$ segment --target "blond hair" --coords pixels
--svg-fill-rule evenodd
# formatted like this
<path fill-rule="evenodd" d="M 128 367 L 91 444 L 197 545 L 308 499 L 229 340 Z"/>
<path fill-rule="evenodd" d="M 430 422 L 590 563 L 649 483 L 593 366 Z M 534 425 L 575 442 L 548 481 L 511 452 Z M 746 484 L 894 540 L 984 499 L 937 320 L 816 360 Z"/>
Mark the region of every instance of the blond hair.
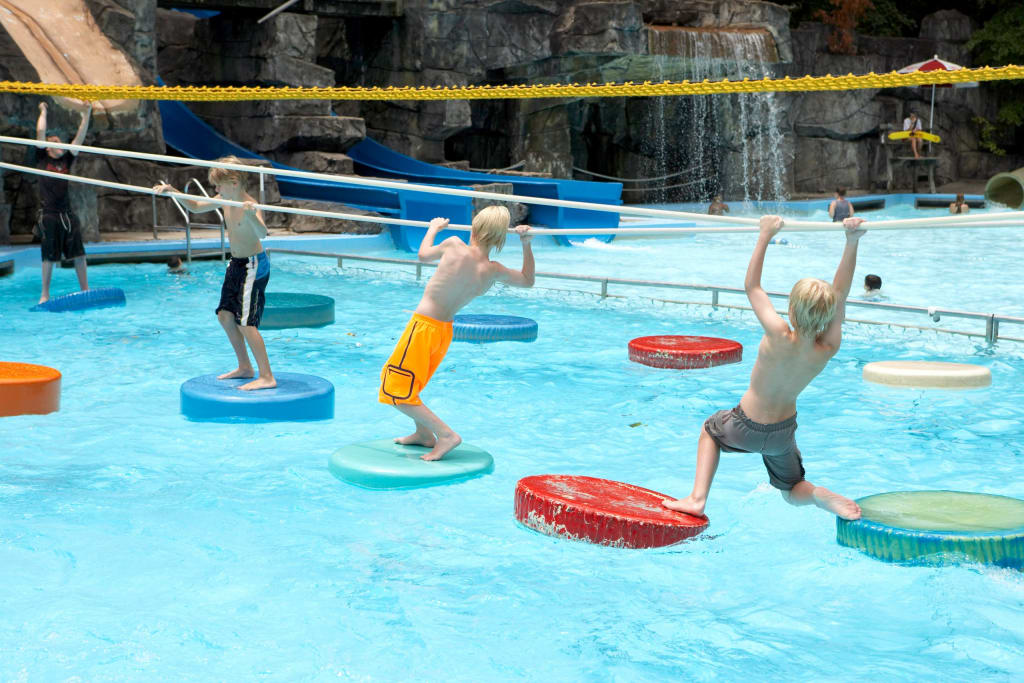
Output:
<path fill-rule="evenodd" d="M 510 212 L 505 206 L 497 205 L 492 205 L 481 210 L 473 217 L 471 234 L 479 243 L 488 249 L 493 248 L 499 253 L 504 245 L 510 222 Z"/>
<path fill-rule="evenodd" d="M 789 298 L 790 322 L 801 336 L 817 338 L 834 319 L 837 307 L 837 296 L 833 287 L 820 279 L 812 278 L 804 278 L 797 282 L 792 289 Z"/>
<path fill-rule="evenodd" d="M 233 181 L 237 182 L 242 190 L 245 191 L 245 174 L 239 170 L 214 167 L 210 169 L 208 176 L 209 182 L 214 185 L 218 185 L 225 181 Z M 216 159 L 215 162 L 219 163 L 239 165 L 243 163 L 240 159 L 232 155 Z"/>

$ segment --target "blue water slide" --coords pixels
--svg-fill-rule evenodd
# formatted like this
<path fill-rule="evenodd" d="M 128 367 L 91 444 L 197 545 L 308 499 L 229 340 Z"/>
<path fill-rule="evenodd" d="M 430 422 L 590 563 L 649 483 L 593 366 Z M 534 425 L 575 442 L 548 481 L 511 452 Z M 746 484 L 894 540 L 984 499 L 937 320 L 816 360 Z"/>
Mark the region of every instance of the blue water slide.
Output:
<path fill-rule="evenodd" d="M 615 205 L 621 205 L 622 184 L 526 177 L 465 171 L 426 163 L 401 154 L 369 138 L 365 138 L 346 152 L 353 159 L 357 172 L 364 175 L 405 179 L 411 182 L 452 185 L 456 186 L 499 182 L 512 184 L 514 194 L 527 196 Z M 530 220 L 532 224 L 555 228 L 618 228 L 619 218 L 618 213 L 538 205 L 530 205 Z M 568 245 L 568 239 L 559 236 L 560 243 Z M 604 241 L 610 241 L 612 236 L 597 237 Z"/>
<path fill-rule="evenodd" d="M 408 190 L 394 190 L 369 187 L 341 182 L 278 176 L 278 185 L 283 198 L 339 203 L 391 217 L 427 221 L 436 216 L 443 216 L 458 224 L 469 224 L 472 219 L 472 202 L 469 198 L 438 195 Z M 275 169 L 300 170 L 267 159 L 230 141 L 204 122 L 180 101 L 160 101 L 159 106 L 163 123 L 163 134 L 167 144 L 189 158 L 208 160 L 230 155 L 242 158 L 267 160 Z M 408 251 L 416 251 L 425 232 L 423 228 L 390 225 L 390 231 L 396 247 Z M 443 231 L 438 239 L 461 234 L 453 231 Z"/>

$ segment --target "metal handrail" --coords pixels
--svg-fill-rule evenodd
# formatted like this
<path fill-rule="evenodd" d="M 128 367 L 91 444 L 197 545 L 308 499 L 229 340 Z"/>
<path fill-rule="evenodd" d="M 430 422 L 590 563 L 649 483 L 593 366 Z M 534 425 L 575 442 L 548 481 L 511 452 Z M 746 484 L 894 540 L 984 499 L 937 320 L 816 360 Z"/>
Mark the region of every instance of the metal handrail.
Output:
<path fill-rule="evenodd" d="M 171 230 L 184 230 L 186 239 L 186 262 L 192 262 L 191 233 L 191 227 L 205 227 L 212 228 L 217 226 L 220 230 L 221 254 L 222 261 L 226 259 L 225 236 L 225 223 L 222 211 L 218 208 L 213 209 L 219 219 L 219 223 L 205 223 L 193 221 L 190 213 L 181 203 L 177 197 L 169 197 L 184 219 L 184 227 L 173 225 L 158 225 L 156 201 L 158 195 L 154 194 L 152 198 L 153 226 L 154 239 L 159 239 L 158 229 Z M 185 185 L 183 192 L 187 194 L 190 186 L 194 183 L 205 198 L 211 197 L 197 178 L 190 178 Z M 160 183 L 166 182 L 160 179 Z"/>
<path fill-rule="evenodd" d="M 886 321 L 860 320 L 849 319 L 853 322 L 890 325 L 909 329 L 921 329 L 986 338 L 986 342 L 992 344 L 999 340 L 1024 342 L 1024 338 L 999 335 L 1000 322 L 1024 325 L 1024 318 L 992 313 L 982 313 L 935 307 L 926 307 L 848 299 L 845 305 L 903 313 L 925 314 L 937 323 L 944 316 L 985 322 L 985 333 L 977 333 L 941 328 L 929 328 Z M 676 302 L 681 303 L 751 310 L 751 307 L 719 304 L 719 294 L 746 294 L 743 288 L 715 285 L 682 283 L 547 272 L 535 272 L 536 277 L 601 284 L 600 298 L 619 297 L 608 292 L 609 285 L 616 285 L 711 292 L 711 302 Z M 337 259 L 338 268 L 342 268 L 345 260 L 416 266 L 416 279 L 421 279 L 423 267 L 436 268 L 437 264 L 408 259 L 277 248 L 266 248 L 267 252 Z M 767 292 L 768 296 L 777 299 L 788 299 L 789 294 L 781 292 Z"/>

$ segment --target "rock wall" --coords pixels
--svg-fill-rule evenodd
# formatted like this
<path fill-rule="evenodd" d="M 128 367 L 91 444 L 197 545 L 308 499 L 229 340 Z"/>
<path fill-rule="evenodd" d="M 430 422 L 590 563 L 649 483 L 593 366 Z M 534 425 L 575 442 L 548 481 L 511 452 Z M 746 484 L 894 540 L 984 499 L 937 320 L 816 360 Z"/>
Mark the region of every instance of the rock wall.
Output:
<path fill-rule="evenodd" d="M 144 84 L 154 84 L 153 70 L 156 58 L 155 25 L 157 0 L 87 0 L 88 7 L 99 27 L 115 46 L 120 47 Z M 158 109 L 155 102 L 142 102 L 135 106 L 111 114 L 99 113 L 92 118 L 85 144 L 159 153 L 165 151 Z M 136 229 L 135 225 L 126 223 L 118 207 L 98 199 L 94 188 L 73 183 L 71 187 L 72 206 L 81 219 L 85 240 L 98 240 L 100 229 Z M 39 203 L 35 176 L 24 176 L 18 172 L 3 175 L 4 199 L 10 206 L 10 234 L 29 235 L 34 230 Z M 10 136 L 34 138 L 39 103 L 43 97 L 0 95 L 0 106 L 6 114 L 0 121 L 0 132 Z M 0 29 L 0 80 L 39 81 L 39 75 L 4 29 Z M 57 101 L 47 98 L 49 103 L 48 130 L 67 141 L 73 137 L 78 127 L 80 116 Z M 3 156 L 13 163 L 24 163 L 29 157 L 24 147 L 4 145 Z"/>
<path fill-rule="evenodd" d="M 260 25 L 253 14 L 224 14 L 201 20 L 190 14 L 167 10 L 158 10 L 159 70 L 166 83 L 177 85 L 226 85 L 327 87 L 335 85 L 334 71 L 315 64 L 318 16 L 283 13 Z M 313 158 L 321 154 L 335 155 L 342 153 L 365 136 L 365 123 L 358 117 L 333 115 L 329 101 L 309 101 L 268 100 L 248 102 L 190 102 L 189 107 L 226 137 L 253 151 L 283 162 L 294 161 L 296 155 L 302 154 L 305 162 L 320 167 L 337 166 L 337 157 Z"/>

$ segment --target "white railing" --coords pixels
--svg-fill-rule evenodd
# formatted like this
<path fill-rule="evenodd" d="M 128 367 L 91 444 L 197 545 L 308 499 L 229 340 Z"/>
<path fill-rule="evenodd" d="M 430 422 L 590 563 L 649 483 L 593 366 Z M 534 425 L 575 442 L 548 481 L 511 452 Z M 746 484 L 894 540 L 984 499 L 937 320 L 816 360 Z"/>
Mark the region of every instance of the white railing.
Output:
<path fill-rule="evenodd" d="M 659 235 L 698 232 L 757 232 L 758 218 L 711 215 L 627 205 L 616 205 L 515 195 L 353 176 L 326 174 L 243 164 L 232 164 L 155 154 L 6 136 L 0 136 L 0 143 L 18 144 L 170 163 L 229 169 L 259 174 L 302 178 L 381 188 L 580 209 L 636 216 L 736 225 L 741 227 L 620 228 L 532 229 L 533 234 L 560 235 L 582 235 L 628 233 Z M 1024 211 L 996 213 L 975 214 L 909 219 L 900 219 L 869 222 L 866 227 L 871 230 L 893 230 L 971 227 L 1000 228 L 1024 228 Z M 260 203 L 258 209 L 305 215 L 314 215 L 370 222 L 383 222 L 395 225 L 425 225 L 426 221 L 412 221 L 270 206 Z M 830 222 L 788 220 L 784 230 L 788 232 L 827 231 L 843 231 L 842 225 Z M 127 191 L 152 194 L 151 188 L 60 174 L 62 179 Z M 53 173 L 35 168 L 0 162 L 0 168 L 47 176 Z M 240 207 L 240 202 L 213 198 L 212 203 Z M 450 225 L 449 229 L 469 230 L 469 226 Z M 185 194 L 167 192 L 171 196 L 190 198 Z"/>
<path fill-rule="evenodd" d="M 928 327 L 888 321 L 847 318 L 850 322 L 877 325 L 889 325 L 906 329 L 918 329 L 983 338 L 990 344 L 1000 341 L 1024 342 L 1024 337 L 1013 337 L 1000 334 L 1000 323 L 1024 325 L 1024 318 L 992 313 L 982 313 L 935 307 L 924 307 L 849 299 L 846 303 L 847 307 L 859 307 L 896 313 L 924 314 L 934 322 L 939 322 L 942 317 L 973 320 L 984 324 L 984 332 L 974 332 L 944 328 Z M 714 285 L 681 283 L 546 272 L 537 272 L 535 277 L 600 284 L 600 298 L 622 296 L 609 293 L 609 287 L 613 285 L 635 287 L 710 292 L 710 301 L 677 301 L 662 299 L 669 302 L 744 310 L 753 310 L 748 306 L 719 303 L 720 294 L 745 295 L 744 288 Z M 436 264 L 407 259 L 268 247 L 266 252 L 335 259 L 339 268 L 343 267 L 344 260 L 414 266 L 417 280 L 422 277 L 423 268 L 437 268 Z M 788 299 L 788 294 L 781 292 L 767 292 L 770 297 L 777 299 Z"/>

